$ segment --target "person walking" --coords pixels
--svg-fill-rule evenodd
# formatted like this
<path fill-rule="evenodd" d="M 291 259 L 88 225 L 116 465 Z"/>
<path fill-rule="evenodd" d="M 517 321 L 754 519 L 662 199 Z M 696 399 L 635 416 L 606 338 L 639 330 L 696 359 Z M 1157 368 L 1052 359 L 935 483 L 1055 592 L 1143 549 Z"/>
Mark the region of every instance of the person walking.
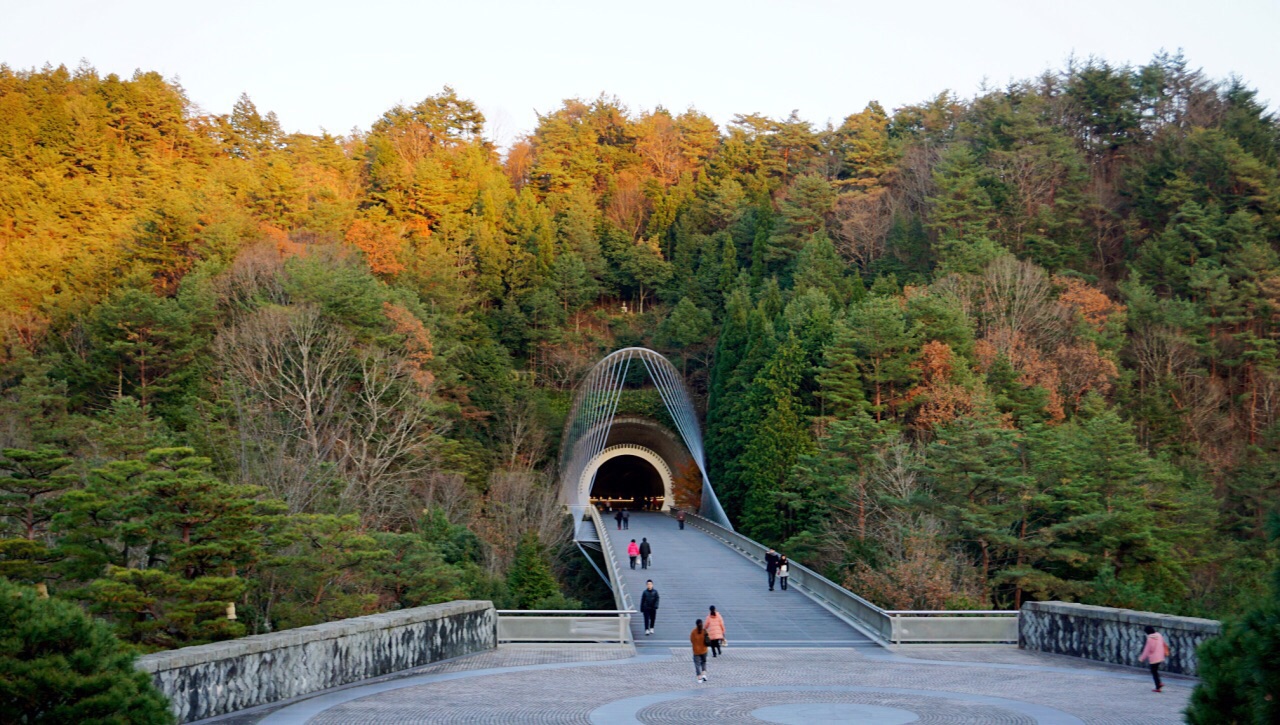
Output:
<path fill-rule="evenodd" d="M 693 655 L 693 660 L 695 668 L 695 681 L 704 684 L 707 680 L 707 657 L 709 637 L 701 619 L 697 619 L 690 635 L 690 639 Z"/>
<path fill-rule="evenodd" d="M 620 508 L 616 513 L 614 517 L 617 524 L 617 530 L 622 530 L 623 526 L 623 521 L 624 517 L 623 512 Z"/>
<path fill-rule="evenodd" d="M 723 618 L 717 611 L 713 604 L 709 609 L 709 613 L 706 620 L 705 627 L 709 640 L 709 645 L 713 658 L 718 657 L 725 640 L 725 626 Z"/>
<path fill-rule="evenodd" d="M 645 537 L 642 537 L 638 550 L 641 560 L 641 566 L 643 570 L 649 568 L 649 563 L 652 550 L 651 546 Z"/>
<path fill-rule="evenodd" d="M 646 588 L 642 595 L 641 600 L 640 607 L 644 620 L 645 636 L 653 634 L 655 624 L 656 612 L 659 606 L 660 595 L 654 587 L 653 581 L 650 578 L 646 583 Z"/>
<path fill-rule="evenodd" d="M 1159 672 L 1159 666 L 1170 653 L 1169 647 L 1161 634 L 1157 633 L 1153 626 L 1148 625 L 1144 629 L 1146 637 L 1143 649 L 1139 657 L 1139 662 L 1146 662 L 1149 666 L 1155 685 L 1153 692 L 1162 692 L 1163 687 Z"/>
<path fill-rule="evenodd" d="M 685 528 L 685 520 L 686 516 L 684 510 L 678 510 L 676 515 L 676 519 L 678 523 L 679 529 L 682 530 Z"/>
<path fill-rule="evenodd" d="M 779 556 L 775 550 L 770 548 L 766 554 L 765 558 L 765 562 L 768 578 L 768 587 L 769 591 L 774 591 L 775 581 L 779 560 Z"/>
<path fill-rule="evenodd" d="M 636 567 L 636 561 L 639 554 L 639 547 L 634 539 L 632 539 L 629 544 L 627 549 L 627 553 L 630 559 L 630 568 L 634 570 Z"/>
<path fill-rule="evenodd" d="M 625 510 L 622 512 L 623 516 L 622 521 L 624 530 L 629 530 L 629 522 L 630 516 L 628 510 Z"/>
<path fill-rule="evenodd" d="M 789 561 L 785 555 L 781 555 L 778 566 L 778 577 L 781 590 L 785 591 L 788 589 Z"/>

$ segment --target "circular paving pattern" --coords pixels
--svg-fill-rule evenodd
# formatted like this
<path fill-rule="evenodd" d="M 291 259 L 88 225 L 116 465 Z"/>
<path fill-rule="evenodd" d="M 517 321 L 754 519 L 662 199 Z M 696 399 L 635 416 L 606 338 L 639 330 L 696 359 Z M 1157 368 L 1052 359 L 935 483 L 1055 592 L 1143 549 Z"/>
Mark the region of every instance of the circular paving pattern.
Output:
<path fill-rule="evenodd" d="M 741 723 L 778 723 L 784 725 L 814 725 L 855 722 L 867 725 L 904 725 L 909 722 L 924 725 L 952 725 L 978 723 L 997 725 L 1036 725 L 1040 723 L 1080 723 L 1075 717 L 1054 709 L 1006 699 L 959 693 L 944 693 L 922 690 L 888 689 L 848 686 L 797 686 L 793 687 L 745 687 L 680 691 L 638 696 L 615 701 L 593 710 L 589 720 L 598 725 L 639 722 L 648 725 L 669 725 L 694 722 Z"/>
<path fill-rule="evenodd" d="M 809 703 L 775 705 L 759 708 L 750 712 L 751 716 L 759 720 L 780 725 L 833 725 L 856 722 L 862 725 L 904 725 L 919 721 L 919 716 L 912 711 L 896 708 L 865 704 L 833 703 Z"/>

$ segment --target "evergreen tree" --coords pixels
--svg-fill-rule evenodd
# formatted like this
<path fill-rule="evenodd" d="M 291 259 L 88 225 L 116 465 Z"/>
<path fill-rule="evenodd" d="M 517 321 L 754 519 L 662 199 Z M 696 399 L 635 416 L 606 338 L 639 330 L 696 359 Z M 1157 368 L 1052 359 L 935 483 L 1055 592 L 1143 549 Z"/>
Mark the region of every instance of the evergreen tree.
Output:
<path fill-rule="evenodd" d="M 242 635 L 244 625 L 224 618 L 225 608 L 245 591 L 244 573 L 260 562 L 264 552 L 266 530 L 280 511 L 276 503 L 256 501 L 260 488 L 225 483 L 208 472 L 209 460 L 195 456 L 190 447 L 151 450 L 143 461 L 117 461 L 96 472 L 85 492 L 69 501 L 69 511 L 59 522 L 62 529 L 77 528 L 66 540 L 67 569 L 82 572 L 107 562 L 107 577 L 92 581 L 84 594 L 96 610 L 114 616 L 122 636 L 131 641 L 163 648 Z"/>
<path fill-rule="evenodd" d="M 36 724 L 121 722 L 155 724 L 175 722 L 164 696 L 153 687 L 148 674 L 134 668 L 134 654 L 111 634 L 109 628 L 85 615 L 75 604 L 57 599 L 39 599 L 34 590 L 13 585 L 0 577 L 0 707 L 5 721 Z"/>
<path fill-rule="evenodd" d="M 508 587 L 518 609 L 532 609 L 543 608 L 559 594 L 559 589 L 548 565 L 541 545 L 533 533 L 527 532 L 521 538 L 516 548 L 515 555 L 508 577 Z"/>
<path fill-rule="evenodd" d="M 753 383 L 748 396 L 759 415 L 759 422 L 750 433 L 739 460 L 742 485 L 745 491 L 743 510 L 743 529 L 753 538 L 779 545 L 797 531 L 797 504 L 801 496 L 789 474 L 797 458 L 812 448 L 812 440 L 804 420 L 805 412 L 797 394 L 803 371 L 803 348 L 794 333 L 781 343 L 772 359 Z"/>
<path fill-rule="evenodd" d="M 930 225 L 938 236 L 937 250 L 940 272 L 977 273 L 1003 252 L 990 236 L 992 203 L 980 175 L 981 171 L 967 146 L 956 144 L 945 151 L 933 175 L 938 193 L 931 198 Z"/>
<path fill-rule="evenodd" d="M 916 379 L 918 372 L 913 363 L 918 352 L 919 339 L 917 326 L 909 321 L 895 298 L 879 294 L 872 295 L 851 307 L 848 316 L 849 348 L 857 357 L 857 365 L 874 415 L 878 421 L 883 418 L 897 402 L 898 396 L 905 392 Z"/>
<path fill-rule="evenodd" d="M 1263 724 L 1275 722 L 1280 716 L 1280 669 L 1274 655 L 1280 648 L 1280 566 L 1273 571 L 1270 593 L 1265 599 L 1240 616 L 1226 623 L 1220 636 L 1209 639 L 1197 651 L 1200 680 L 1192 694 L 1190 705 L 1186 711 L 1187 722 L 1197 725 L 1226 722 Z M 1273 516 L 1271 526 L 1273 542 L 1280 538 L 1280 517 Z"/>

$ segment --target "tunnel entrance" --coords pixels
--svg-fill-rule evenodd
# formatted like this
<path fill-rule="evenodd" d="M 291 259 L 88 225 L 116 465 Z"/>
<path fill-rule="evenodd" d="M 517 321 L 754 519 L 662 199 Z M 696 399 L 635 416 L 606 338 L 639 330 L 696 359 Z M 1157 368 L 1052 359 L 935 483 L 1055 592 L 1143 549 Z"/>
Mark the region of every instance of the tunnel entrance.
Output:
<path fill-rule="evenodd" d="M 640 457 L 631 455 L 621 455 L 603 462 L 597 471 L 590 493 L 590 501 L 603 509 L 661 510 L 664 498 L 664 486 L 661 474 L 652 464 Z"/>

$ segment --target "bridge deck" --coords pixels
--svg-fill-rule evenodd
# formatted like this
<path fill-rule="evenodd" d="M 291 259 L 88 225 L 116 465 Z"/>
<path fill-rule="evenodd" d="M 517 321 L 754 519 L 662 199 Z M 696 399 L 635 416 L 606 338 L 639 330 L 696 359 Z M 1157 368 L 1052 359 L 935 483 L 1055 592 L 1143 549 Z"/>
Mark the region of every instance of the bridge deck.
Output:
<path fill-rule="evenodd" d="M 768 591 L 766 574 L 762 568 L 721 543 L 691 527 L 679 530 L 675 519 L 660 513 L 631 513 L 629 530 L 619 531 L 610 514 L 602 514 L 630 594 L 637 609 L 646 579 L 652 579 L 661 596 L 654 635 L 644 636 L 642 617 L 637 613 L 631 623 L 637 645 L 686 645 L 695 620 L 705 617 L 711 604 L 724 616 L 729 644 L 749 644 L 755 646 L 850 646 L 871 641 L 797 589 Z M 638 542 L 646 536 L 653 548 L 653 567 L 631 570 L 625 553 L 631 538 Z"/>

